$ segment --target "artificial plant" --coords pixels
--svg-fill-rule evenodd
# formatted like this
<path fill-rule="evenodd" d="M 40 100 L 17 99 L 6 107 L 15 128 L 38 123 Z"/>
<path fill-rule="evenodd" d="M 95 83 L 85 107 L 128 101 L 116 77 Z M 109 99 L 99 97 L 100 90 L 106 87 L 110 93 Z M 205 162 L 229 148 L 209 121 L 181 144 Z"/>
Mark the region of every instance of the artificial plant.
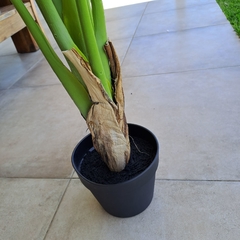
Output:
<path fill-rule="evenodd" d="M 110 170 L 118 172 L 124 169 L 130 158 L 130 148 L 127 124 L 124 111 L 124 100 L 120 64 L 112 43 L 107 37 L 103 5 L 101 0 L 36 0 L 40 10 L 50 29 L 59 47 L 67 60 L 69 66 L 65 66 L 53 49 L 40 27 L 34 20 L 26 8 L 21 0 L 11 0 L 20 15 L 33 36 L 46 59 L 68 93 L 80 111 L 87 124 L 92 136 L 93 144 L 95 148 L 101 156 L 102 160 L 106 163 Z"/>

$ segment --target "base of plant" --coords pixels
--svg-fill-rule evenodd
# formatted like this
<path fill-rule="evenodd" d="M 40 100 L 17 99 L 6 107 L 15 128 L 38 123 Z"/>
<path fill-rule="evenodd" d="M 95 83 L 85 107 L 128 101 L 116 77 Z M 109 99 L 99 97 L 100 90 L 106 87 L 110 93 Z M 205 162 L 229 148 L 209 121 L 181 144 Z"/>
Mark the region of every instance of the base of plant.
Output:
<path fill-rule="evenodd" d="M 125 169 L 121 173 L 110 172 L 106 166 L 101 160 L 95 151 L 92 144 L 91 135 L 87 135 L 76 147 L 73 152 L 72 161 L 73 166 L 81 181 L 92 193 L 104 209 L 110 214 L 117 217 L 132 217 L 142 212 L 148 207 L 152 200 L 154 191 L 155 179 L 155 174 L 158 164 L 158 155 L 159 149 L 158 142 L 155 136 L 147 129 L 137 125 L 129 124 L 129 132 L 131 143 L 131 159 Z M 96 157 L 95 161 L 91 162 L 93 157 Z"/>
<path fill-rule="evenodd" d="M 110 171 L 106 164 L 102 160 L 100 156 L 97 151 L 93 148 L 89 150 L 89 151 L 84 157 L 81 163 L 80 170 L 81 174 L 90 181 L 101 184 L 115 184 L 127 181 L 133 178 L 145 170 L 152 162 L 154 158 L 156 152 L 153 146 L 148 142 L 142 138 L 137 137 L 133 136 L 130 136 L 130 140 L 131 152 L 130 159 L 127 165 L 123 171 L 119 172 L 114 172 Z"/>

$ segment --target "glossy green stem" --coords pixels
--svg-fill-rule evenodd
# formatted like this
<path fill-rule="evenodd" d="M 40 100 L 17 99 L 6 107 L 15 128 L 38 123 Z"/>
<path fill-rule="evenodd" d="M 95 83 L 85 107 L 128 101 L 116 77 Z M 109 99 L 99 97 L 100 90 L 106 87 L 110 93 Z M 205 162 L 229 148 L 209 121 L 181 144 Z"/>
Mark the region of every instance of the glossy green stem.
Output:
<path fill-rule="evenodd" d="M 78 13 L 80 20 L 86 45 L 88 54 L 89 60 L 90 65 L 94 74 L 100 79 L 103 86 L 106 92 L 111 99 L 113 98 L 112 95 L 111 83 L 105 73 L 104 69 L 100 55 L 98 48 L 92 23 L 91 17 L 89 13 L 89 6 L 87 2 L 88 0 L 82 0 L 77 2 Z"/>
<path fill-rule="evenodd" d="M 36 41 L 43 54 L 47 60 L 53 70 L 76 105 L 79 109 L 83 117 L 86 118 L 89 110 L 92 104 L 87 91 L 81 84 L 78 80 L 68 69 L 61 61 L 51 46 L 43 33 L 26 8 L 22 1 L 23 0 L 11 0 L 13 4 L 17 10 Z"/>
<path fill-rule="evenodd" d="M 98 51 L 99 51 L 105 74 L 111 85 L 111 76 L 109 64 L 109 61 L 105 52 L 104 48 L 103 48 L 106 43 L 108 39 L 107 34 L 105 21 L 105 17 L 103 5 L 102 0 L 91 0 L 92 8 L 92 13 L 94 26 L 94 30 L 97 43 L 98 47 Z"/>

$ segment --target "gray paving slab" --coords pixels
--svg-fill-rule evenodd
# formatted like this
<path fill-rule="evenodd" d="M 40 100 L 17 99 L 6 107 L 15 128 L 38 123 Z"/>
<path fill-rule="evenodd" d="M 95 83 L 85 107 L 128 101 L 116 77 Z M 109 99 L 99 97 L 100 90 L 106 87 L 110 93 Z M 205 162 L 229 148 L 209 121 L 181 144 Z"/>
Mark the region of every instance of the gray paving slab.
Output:
<path fill-rule="evenodd" d="M 118 39 L 114 39 L 112 40 L 111 38 L 111 40 L 118 55 L 118 57 L 121 65 L 126 55 L 128 49 L 130 45 L 132 38 L 130 37 L 128 38 Z"/>
<path fill-rule="evenodd" d="M 16 49 L 11 39 L 12 38 L 9 38 L 4 41 L 0 43 L 0 56 L 6 56 L 14 54 L 16 54 Z"/>
<path fill-rule="evenodd" d="M 157 174 L 157 178 L 177 179 L 240 180 L 240 167 L 239 163 L 240 149 L 240 113 L 239 111 L 240 101 L 239 97 L 240 87 L 239 77 L 240 73 L 240 67 L 230 67 L 228 68 L 202 70 L 197 71 L 128 78 L 124 79 L 126 106 L 126 115 L 129 122 L 140 124 L 148 128 L 154 132 L 159 140 L 160 146 L 160 163 Z"/>
<path fill-rule="evenodd" d="M 51 68 L 45 58 L 44 58 L 41 60 L 30 70 L 13 85 L 11 89 L 21 88 L 32 87 L 44 86 L 55 85 L 60 85 L 60 82 Z"/>
<path fill-rule="evenodd" d="M 107 26 L 108 36 L 111 40 L 129 38 L 134 36 L 134 35 L 138 25 L 141 18 L 141 14 L 140 16 L 136 16 L 128 18 L 119 19 L 114 21 L 111 21 L 107 22 Z"/>
<path fill-rule="evenodd" d="M 137 30 L 135 36 L 141 36 L 161 33 L 175 31 L 179 31 L 194 28 L 204 27 L 213 25 L 217 25 L 227 23 L 227 19 L 219 7 L 215 2 L 210 4 L 206 4 L 198 6 L 194 6 L 187 8 L 181 8 L 176 10 L 172 10 L 161 12 L 157 12 L 149 14 L 144 14 L 139 25 Z M 208 12 L 208 14 L 204 13 Z"/>
<path fill-rule="evenodd" d="M 239 183 L 229 182 L 200 182 L 156 181 L 155 194 L 152 203 L 143 213 L 131 218 L 122 219 L 111 216 L 104 211 L 89 191 L 84 188 L 79 180 L 72 180 L 62 202 L 61 207 L 58 211 L 45 240 L 56 239 L 101 239 L 108 240 L 112 239 L 143 240 L 147 239 L 156 240 L 160 239 L 164 240 L 177 239 L 186 240 L 199 239 L 224 240 L 230 238 L 232 240 L 238 240 L 240 235 L 240 231 L 239 227 L 240 223 L 239 216 L 240 212 L 239 200 L 240 192 Z"/>
<path fill-rule="evenodd" d="M 0 118 L 0 149 L 1 155 L 0 162 L 1 166 L 0 171 L 0 177 L 22 177 L 45 178 L 63 178 L 70 177 L 72 170 L 70 159 L 73 148 L 82 137 L 86 135 L 87 127 L 79 112 L 68 95 L 61 85 L 46 86 L 32 88 L 30 87 L 12 89 L 5 93 L 4 97 L 0 104 L 0 109 L 1 113 Z M 34 81 L 34 77 L 30 80 Z"/>
<path fill-rule="evenodd" d="M 229 24 L 224 24 L 222 25 L 213 26 L 202 28 L 198 28 L 185 31 L 166 33 L 162 34 L 150 35 L 142 37 L 134 38 L 126 56 L 122 66 L 123 70 L 123 76 L 125 77 L 147 75 L 163 73 L 187 71 L 212 68 L 219 68 L 229 66 L 236 66 L 240 64 L 240 56 L 239 39 L 235 34 Z"/>
<path fill-rule="evenodd" d="M 59 180 L 35 179 L 22 179 L 0 178 L 0 195 L 1 199 L 0 204 L 0 239 L 7 239 L 11 240 L 20 239 L 28 240 L 39 239 L 43 239 L 47 231 L 61 199 L 66 188 L 69 180 L 57 179 Z"/>
<path fill-rule="evenodd" d="M 9 88 L 15 84 L 19 79 L 25 75 L 27 71 L 31 70 L 43 57 L 41 52 L 39 51 L 29 54 L 21 54 L 15 53 L 17 52 L 7 55 L 0 55 L 0 64 L 1 62 L 0 69 L 1 67 L 0 76 L 0 90 L 4 90 Z M 0 46 L 0 50 L 2 49 Z"/>

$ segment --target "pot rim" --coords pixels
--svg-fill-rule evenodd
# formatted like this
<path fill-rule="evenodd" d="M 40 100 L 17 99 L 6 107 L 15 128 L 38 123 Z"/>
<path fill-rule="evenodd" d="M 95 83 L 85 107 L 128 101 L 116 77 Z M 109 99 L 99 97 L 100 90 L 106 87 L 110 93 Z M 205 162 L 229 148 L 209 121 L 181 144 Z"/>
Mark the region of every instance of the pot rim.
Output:
<path fill-rule="evenodd" d="M 83 176 L 79 170 L 77 168 L 74 161 L 74 156 L 77 149 L 82 142 L 86 139 L 90 137 L 91 137 L 91 135 L 90 133 L 80 140 L 79 142 L 74 149 L 72 153 L 71 159 L 74 169 L 78 175 L 80 175 L 83 180 L 91 184 L 93 184 L 97 186 L 105 187 L 116 186 L 123 186 L 132 182 L 139 178 L 147 172 L 145 171 L 149 171 L 149 169 L 153 168 L 153 165 L 156 164 L 156 169 L 153 171 L 156 171 L 158 166 L 159 159 L 158 154 L 159 156 L 159 145 L 158 141 L 156 137 L 151 131 L 144 127 L 136 124 L 130 123 L 127 124 L 138 127 L 139 127 L 150 133 L 154 140 L 156 145 L 156 152 L 152 161 L 148 167 L 143 171 L 134 177 L 130 179 L 123 182 L 112 184 L 107 184 L 97 183 L 90 180 Z"/>

